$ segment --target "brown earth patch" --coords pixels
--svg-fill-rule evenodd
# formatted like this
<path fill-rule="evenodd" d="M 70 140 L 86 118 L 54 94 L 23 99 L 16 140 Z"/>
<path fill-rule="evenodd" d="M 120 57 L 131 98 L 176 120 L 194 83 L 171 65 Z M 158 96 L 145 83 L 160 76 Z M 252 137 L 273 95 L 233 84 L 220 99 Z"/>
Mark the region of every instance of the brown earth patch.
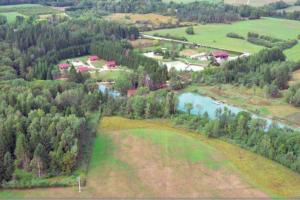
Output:
<path fill-rule="evenodd" d="M 113 136 L 115 140 L 121 142 L 117 145 L 119 146 L 118 157 L 129 164 L 130 166 L 134 166 L 135 174 L 147 189 L 149 191 L 153 191 L 153 196 L 144 196 L 142 197 L 171 198 L 215 198 L 219 197 L 226 198 L 250 198 L 266 198 L 267 195 L 243 181 L 239 176 L 239 175 L 231 170 L 224 168 L 217 170 L 210 169 L 199 163 L 191 163 L 186 160 L 178 160 L 168 157 L 165 152 L 160 150 L 156 145 L 152 144 L 148 141 L 129 135 L 120 140 L 120 136 L 115 132 Z"/>

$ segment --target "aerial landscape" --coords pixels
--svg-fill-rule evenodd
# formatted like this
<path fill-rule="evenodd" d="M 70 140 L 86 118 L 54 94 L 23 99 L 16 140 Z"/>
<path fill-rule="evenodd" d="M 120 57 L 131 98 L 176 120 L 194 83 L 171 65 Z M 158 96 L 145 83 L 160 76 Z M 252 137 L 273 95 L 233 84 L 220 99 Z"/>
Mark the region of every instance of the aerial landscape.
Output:
<path fill-rule="evenodd" d="M 0 0 L 0 199 L 168 199 L 173 198 L 190 199 L 300 199 L 300 0 Z"/>

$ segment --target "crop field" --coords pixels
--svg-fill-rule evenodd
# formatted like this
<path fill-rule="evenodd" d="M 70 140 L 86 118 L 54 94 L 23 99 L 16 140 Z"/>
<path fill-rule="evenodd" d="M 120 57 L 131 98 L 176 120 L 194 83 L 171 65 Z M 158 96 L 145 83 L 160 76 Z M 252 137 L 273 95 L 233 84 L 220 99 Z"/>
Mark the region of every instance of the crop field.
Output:
<path fill-rule="evenodd" d="M 0 13 L 0 15 L 7 17 L 8 24 L 9 23 L 11 23 L 15 21 L 17 16 L 23 16 L 23 17 L 25 16 L 17 12 L 2 12 L 4 13 Z"/>
<path fill-rule="evenodd" d="M 0 198 L 49 198 L 53 197 L 68 198 L 94 198 L 98 197 L 129 198 L 142 198 L 175 197 L 182 198 L 193 197 L 212 198 L 225 197 L 229 198 L 238 197 L 264 198 L 271 197 L 295 197 L 300 195 L 300 175 L 293 172 L 274 162 L 233 145 L 220 140 L 208 139 L 199 134 L 188 132 L 179 128 L 175 130 L 169 122 L 138 120 L 131 120 L 119 117 L 105 117 L 100 124 L 99 133 L 94 143 L 93 153 L 86 185 L 79 194 L 76 187 L 39 189 L 8 191 L 0 191 Z"/>
<path fill-rule="evenodd" d="M 20 4 L 18 5 L 10 5 L 0 6 L 0 14 L 3 13 L 15 12 L 26 16 L 40 15 L 51 14 L 58 14 L 63 12 L 59 10 L 52 7 L 40 5 L 38 4 Z"/>
<path fill-rule="evenodd" d="M 195 35 L 190 35 L 186 34 L 185 30 L 186 28 L 165 29 L 148 32 L 145 34 L 151 34 L 158 33 L 164 35 L 168 33 L 175 36 L 182 36 L 186 37 L 189 41 L 202 44 L 211 46 L 217 48 L 222 48 L 234 51 L 253 53 L 257 52 L 264 47 L 255 45 L 250 43 L 245 40 L 230 38 L 226 36 L 227 33 L 232 32 L 239 34 L 246 37 L 248 32 L 255 32 L 264 35 L 272 36 L 277 38 L 286 39 L 297 39 L 299 32 L 300 22 L 298 21 L 280 19 L 268 18 L 265 18 L 257 20 L 250 20 L 238 22 L 231 24 L 219 24 L 199 25 L 194 27 Z M 300 43 L 292 48 L 285 51 L 285 53 L 290 60 L 299 60 L 300 48 Z"/>
<path fill-rule="evenodd" d="M 169 24 L 176 25 L 178 22 L 179 24 L 178 19 L 175 18 L 170 16 L 165 16 L 157 14 L 152 13 L 146 14 L 142 14 L 124 13 L 116 13 L 106 17 L 110 20 L 120 21 L 125 23 L 128 24 L 140 24 L 149 25 L 155 28 L 159 27 L 162 24 Z"/>
<path fill-rule="evenodd" d="M 224 2 L 228 4 L 239 5 L 243 4 L 245 5 L 247 4 L 253 6 L 263 6 L 263 5 L 279 1 L 277 0 L 224 0 Z M 162 0 L 165 2 L 170 2 L 172 1 L 178 3 L 189 3 L 197 1 L 206 1 L 214 3 L 218 3 L 222 1 L 220 0 Z M 283 0 L 288 3 L 292 4 L 297 0 Z"/>
<path fill-rule="evenodd" d="M 246 4 L 253 6 L 261 6 L 271 3 L 277 2 L 279 0 L 224 0 L 225 2 L 225 3 L 237 5 Z M 293 4 L 297 0 L 282 0 L 285 1 L 287 3 Z"/>

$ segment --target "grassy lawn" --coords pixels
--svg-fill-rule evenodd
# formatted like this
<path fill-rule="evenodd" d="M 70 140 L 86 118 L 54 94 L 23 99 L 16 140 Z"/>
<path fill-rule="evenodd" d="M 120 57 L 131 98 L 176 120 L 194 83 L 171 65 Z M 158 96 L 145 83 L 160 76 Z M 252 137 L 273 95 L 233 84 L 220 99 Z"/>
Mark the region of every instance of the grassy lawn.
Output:
<path fill-rule="evenodd" d="M 50 188 L 16 191 L 0 191 L 0 198 L 46 198 L 75 198 L 99 198 L 103 197 L 126 198 L 145 198 L 172 197 L 185 198 L 189 197 L 216 198 L 225 197 L 229 198 L 246 197 L 256 198 L 275 197 L 296 197 L 300 191 L 300 175 L 274 162 L 221 140 L 210 139 L 198 134 L 186 131 L 180 128 L 174 128 L 168 121 L 156 120 L 131 120 L 119 117 L 104 117 L 99 126 L 99 133 L 95 141 L 89 171 L 87 184 L 81 193 L 77 192 L 76 187 L 64 188 Z"/>
<path fill-rule="evenodd" d="M 51 14 L 58 14 L 63 12 L 59 10 L 49 6 L 45 6 L 37 4 L 19 4 L 17 5 L 10 5 L 0 6 L 0 13 L 15 12 L 17 12 L 23 15 L 28 16 L 38 15 Z"/>
<path fill-rule="evenodd" d="M 17 16 L 23 16 L 23 17 L 25 16 L 17 12 L 4 12 L 2 13 L 1 11 L 0 15 L 4 15 L 3 16 L 7 17 L 7 19 L 8 23 L 12 23 L 15 22 Z"/>
<path fill-rule="evenodd" d="M 231 24 L 219 24 L 199 25 L 194 27 L 195 35 L 190 35 L 186 34 L 185 30 L 186 28 L 165 29 L 148 32 L 145 33 L 150 34 L 158 33 L 164 35 L 168 33 L 175 36 L 182 36 L 186 37 L 189 41 L 202 44 L 207 45 L 218 48 L 223 48 L 234 51 L 254 53 L 258 51 L 263 48 L 263 47 L 252 44 L 244 40 L 235 39 L 226 37 L 226 34 L 230 32 L 234 32 L 244 36 L 246 36 L 248 32 L 254 32 L 258 33 L 262 35 L 267 35 L 283 39 L 296 39 L 299 34 L 300 21 L 269 18 L 264 18 L 259 20 L 250 20 L 238 22 Z M 300 43 L 294 47 L 285 51 L 285 53 L 290 60 L 299 60 L 300 47 Z"/>
<path fill-rule="evenodd" d="M 105 81 L 116 80 L 119 76 L 123 76 L 125 74 L 123 73 L 128 73 L 128 69 L 124 67 L 118 70 L 114 70 L 106 71 L 96 72 L 91 74 L 91 77 L 96 79 L 98 80 Z"/>
<path fill-rule="evenodd" d="M 198 92 L 217 99 L 224 102 L 241 107 L 245 109 L 263 116 L 270 117 L 274 117 L 284 121 L 288 124 L 300 125 L 299 117 L 294 117 L 300 115 L 300 109 L 293 106 L 285 102 L 283 97 L 274 99 L 270 98 L 266 98 L 263 88 L 247 88 L 242 86 L 222 85 L 213 86 L 201 85 L 194 85 L 187 88 L 186 91 L 194 92 Z M 297 78 L 297 74 L 295 72 L 295 79 Z"/>

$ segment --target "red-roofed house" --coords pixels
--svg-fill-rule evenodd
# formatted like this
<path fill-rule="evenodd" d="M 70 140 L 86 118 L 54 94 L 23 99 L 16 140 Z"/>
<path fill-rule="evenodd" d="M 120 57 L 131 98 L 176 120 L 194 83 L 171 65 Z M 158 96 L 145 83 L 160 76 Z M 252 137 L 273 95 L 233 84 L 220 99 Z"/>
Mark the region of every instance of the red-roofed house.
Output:
<path fill-rule="evenodd" d="M 108 68 L 115 68 L 117 64 L 115 60 L 111 60 L 106 63 L 106 64 Z"/>
<path fill-rule="evenodd" d="M 84 72 L 87 72 L 91 70 L 91 68 L 87 66 L 80 66 L 76 68 L 77 73 L 82 72 L 80 73 Z"/>
<path fill-rule="evenodd" d="M 60 70 L 65 70 L 69 69 L 70 65 L 71 64 L 64 63 L 63 64 L 59 64 L 58 66 Z"/>
<path fill-rule="evenodd" d="M 127 97 L 130 97 L 134 95 L 137 91 L 137 89 L 129 89 L 127 92 Z"/>
<path fill-rule="evenodd" d="M 95 55 L 91 55 L 93 56 L 89 56 L 88 59 L 93 62 L 99 60 L 99 57 Z"/>
<path fill-rule="evenodd" d="M 212 56 L 216 58 L 223 59 L 227 59 L 229 56 L 230 55 L 226 52 L 222 51 L 214 51 L 213 53 L 212 51 Z"/>

